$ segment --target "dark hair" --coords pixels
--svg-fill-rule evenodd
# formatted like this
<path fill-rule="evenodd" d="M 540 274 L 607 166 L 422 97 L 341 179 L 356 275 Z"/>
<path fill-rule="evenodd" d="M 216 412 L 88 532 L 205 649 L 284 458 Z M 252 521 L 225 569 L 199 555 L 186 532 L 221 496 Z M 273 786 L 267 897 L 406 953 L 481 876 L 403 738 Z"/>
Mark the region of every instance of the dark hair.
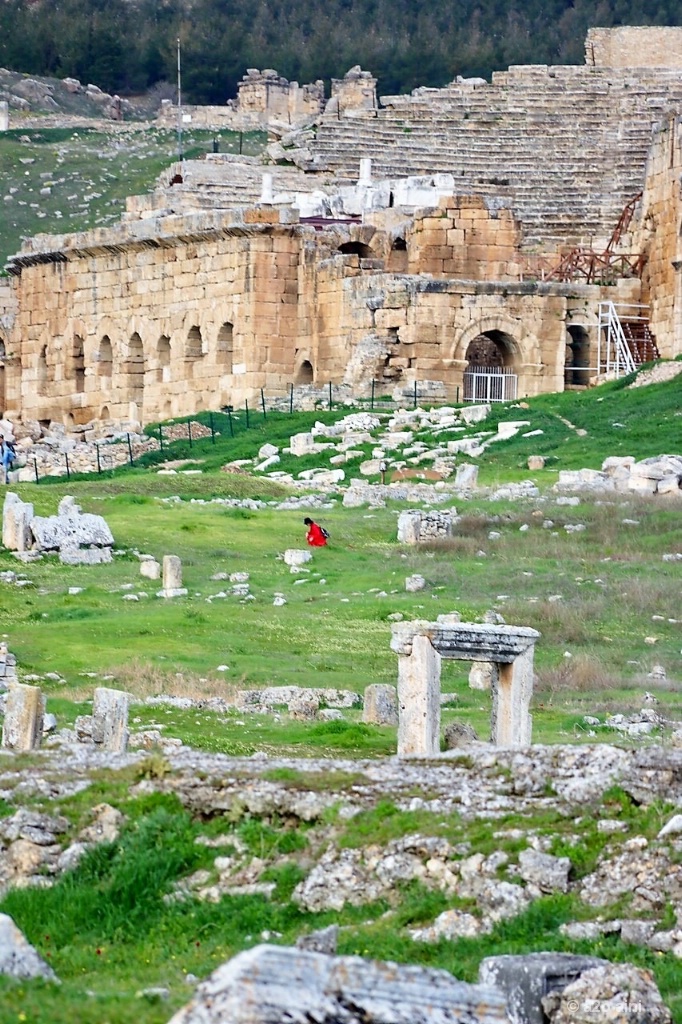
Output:
<path fill-rule="evenodd" d="M 304 521 L 304 525 L 311 525 L 313 524 L 313 520 L 308 517 L 305 517 L 303 523 Z"/>

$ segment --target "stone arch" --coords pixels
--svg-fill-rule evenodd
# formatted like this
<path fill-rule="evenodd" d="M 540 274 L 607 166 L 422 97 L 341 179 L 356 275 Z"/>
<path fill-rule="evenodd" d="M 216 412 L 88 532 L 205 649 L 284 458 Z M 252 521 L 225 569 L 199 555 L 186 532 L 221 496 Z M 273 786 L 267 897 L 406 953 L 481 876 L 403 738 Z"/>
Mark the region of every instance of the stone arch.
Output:
<path fill-rule="evenodd" d="M 97 374 L 99 377 L 111 380 L 113 369 L 113 350 L 111 341 L 108 334 L 104 334 L 101 338 L 97 355 Z"/>
<path fill-rule="evenodd" d="M 73 380 L 76 393 L 83 393 L 85 389 L 85 366 L 84 343 L 82 335 L 78 333 L 74 333 L 72 341 L 69 363 L 69 378 Z"/>
<path fill-rule="evenodd" d="M 159 337 L 156 348 L 157 364 L 157 382 L 168 382 L 171 378 L 171 344 L 170 337 L 164 334 Z"/>
<path fill-rule="evenodd" d="M 110 411 L 108 406 L 105 405 L 101 408 L 99 417 L 101 421 L 108 421 L 110 418 Z"/>
<path fill-rule="evenodd" d="M 345 255 L 356 255 L 362 258 L 373 258 L 375 254 L 371 247 L 364 242 L 356 241 L 351 241 L 340 244 L 337 251 Z"/>
<path fill-rule="evenodd" d="M 39 350 L 36 368 L 36 385 L 38 395 L 44 396 L 47 392 L 49 378 L 47 356 L 48 347 L 45 343 Z"/>
<path fill-rule="evenodd" d="M 123 375 L 123 391 L 124 399 L 141 406 L 144 398 L 144 350 L 142 340 L 139 334 L 136 330 L 130 337 L 125 360 L 122 367 Z"/>
<path fill-rule="evenodd" d="M 525 328 L 520 321 L 501 315 L 495 315 L 481 318 L 469 325 L 454 342 L 451 352 L 451 359 L 466 367 L 466 355 L 470 342 L 479 335 L 488 335 L 496 341 L 505 358 L 504 365 L 519 368 L 523 363 L 540 365 L 541 361 L 540 347 L 535 334 L 524 334 L 522 340 L 518 340 Z"/>
<path fill-rule="evenodd" d="M 294 384 L 299 385 L 312 384 L 314 381 L 314 369 L 310 360 L 306 358 L 302 358 L 298 364 L 294 376 Z"/>
<path fill-rule="evenodd" d="M 564 383 L 566 387 L 585 387 L 589 385 L 591 372 L 590 368 L 591 360 L 590 335 L 588 330 L 585 326 L 578 324 L 571 324 L 566 326 L 566 348 L 564 370 Z"/>
<path fill-rule="evenodd" d="M 199 359 L 203 356 L 203 340 L 200 326 L 194 325 L 189 328 L 187 334 L 185 352 L 185 358 L 191 361 Z"/>
<path fill-rule="evenodd" d="M 227 321 L 223 323 L 218 332 L 216 344 L 216 353 L 217 361 L 224 373 L 232 373 L 233 365 L 234 341 L 234 328 L 231 322 Z"/>

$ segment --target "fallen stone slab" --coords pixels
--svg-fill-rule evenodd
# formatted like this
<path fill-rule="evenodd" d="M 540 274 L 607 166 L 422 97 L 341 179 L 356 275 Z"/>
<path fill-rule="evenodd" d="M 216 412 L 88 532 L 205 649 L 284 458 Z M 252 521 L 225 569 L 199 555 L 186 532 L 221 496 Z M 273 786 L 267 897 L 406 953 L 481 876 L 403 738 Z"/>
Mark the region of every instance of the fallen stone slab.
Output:
<path fill-rule="evenodd" d="M 220 967 L 199 986 L 192 1001 L 174 1015 L 169 1024 L 280 1024 L 403 1024 L 507 1024 L 504 996 L 493 988 L 460 982 L 445 971 L 417 966 L 365 960 L 354 956 L 337 957 L 295 948 L 260 945 L 239 955 Z"/>
<path fill-rule="evenodd" d="M 479 965 L 479 983 L 492 986 L 501 992 L 506 1000 L 506 1008 L 511 1024 L 547 1024 L 542 999 L 550 993 L 560 993 L 572 982 L 578 980 L 583 972 L 596 967 L 609 966 L 609 962 L 596 957 L 550 952 L 540 952 L 526 955 L 503 955 L 487 957 Z"/>

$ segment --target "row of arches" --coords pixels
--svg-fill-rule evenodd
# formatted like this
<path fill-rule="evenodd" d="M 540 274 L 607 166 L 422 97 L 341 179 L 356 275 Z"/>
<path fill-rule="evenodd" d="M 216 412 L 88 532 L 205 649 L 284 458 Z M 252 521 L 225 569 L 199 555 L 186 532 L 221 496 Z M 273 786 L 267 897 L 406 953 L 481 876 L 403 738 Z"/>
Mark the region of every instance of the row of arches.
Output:
<path fill-rule="evenodd" d="M 140 402 L 146 382 L 171 382 L 173 358 L 184 364 L 177 378 L 184 379 L 189 376 L 187 364 L 192 368 L 210 354 L 204 334 L 198 325 L 192 325 L 181 344 L 174 345 L 170 336 L 162 333 L 153 345 L 145 345 L 139 332 L 133 332 L 125 343 L 112 342 L 110 334 L 104 334 L 94 343 L 87 341 L 82 334 L 74 333 L 63 354 L 65 379 L 72 383 L 76 394 L 86 390 L 86 367 L 99 381 L 99 388 L 110 387 L 114 379 L 123 390 L 125 400 Z M 213 350 L 215 366 L 221 374 L 231 374 L 233 370 L 234 342 L 234 328 L 232 322 L 227 321 L 222 324 L 217 333 Z M 48 344 L 43 344 L 38 353 L 36 371 L 37 392 L 44 395 L 49 385 L 55 378 L 56 359 Z"/>

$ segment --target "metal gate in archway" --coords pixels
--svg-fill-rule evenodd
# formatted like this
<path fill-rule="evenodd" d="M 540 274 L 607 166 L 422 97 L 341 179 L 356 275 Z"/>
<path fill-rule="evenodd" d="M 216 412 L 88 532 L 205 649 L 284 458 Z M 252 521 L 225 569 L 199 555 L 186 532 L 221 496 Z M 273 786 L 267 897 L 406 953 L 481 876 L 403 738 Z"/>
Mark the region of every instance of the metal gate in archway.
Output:
<path fill-rule="evenodd" d="M 485 403 L 499 402 L 515 400 L 517 395 L 518 376 L 506 368 L 500 367 L 471 366 L 463 375 L 463 400 L 468 402 Z"/>

